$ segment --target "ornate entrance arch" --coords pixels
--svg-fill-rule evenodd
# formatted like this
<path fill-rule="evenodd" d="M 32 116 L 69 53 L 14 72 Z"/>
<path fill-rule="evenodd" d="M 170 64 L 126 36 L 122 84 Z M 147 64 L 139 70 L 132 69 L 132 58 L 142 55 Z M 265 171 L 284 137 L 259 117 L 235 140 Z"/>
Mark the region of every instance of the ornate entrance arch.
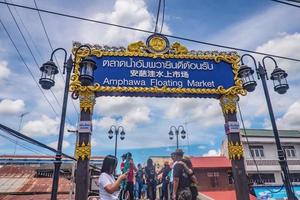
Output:
<path fill-rule="evenodd" d="M 136 96 L 149 97 L 202 98 L 214 98 L 219 100 L 225 121 L 225 128 L 228 139 L 228 147 L 229 157 L 232 163 L 232 171 L 238 200 L 245 200 L 249 199 L 248 184 L 245 169 L 243 155 L 243 148 L 240 141 L 239 128 L 236 115 L 237 109 L 236 105 L 240 95 L 244 96 L 246 93 L 242 86 L 242 81 L 238 78 L 239 62 L 239 56 L 234 52 L 226 52 L 190 51 L 184 46 L 177 42 L 170 45 L 168 39 L 162 35 L 158 34 L 153 34 L 147 39 L 146 43 L 139 41 L 128 45 L 128 48 L 118 47 L 113 47 L 94 45 L 88 45 L 89 49 L 79 49 L 81 43 L 74 43 L 72 52 L 75 56 L 75 68 L 70 86 L 70 90 L 75 98 L 79 96 L 81 114 L 80 121 L 89 123 L 92 119 L 93 108 L 95 103 L 95 98 L 99 96 Z M 76 148 L 76 155 L 78 159 L 76 178 L 76 200 L 87 199 L 87 194 L 89 182 L 89 161 L 91 150 L 90 140 L 92 128 L 79 131 L 79 139 Z M 79 64 L 81 60 L 88 57 L 96 63 L 98 67 L 95 71 L 94 84 L 86 86 L 82 85 L 80 79 L 80 68 Z"/>

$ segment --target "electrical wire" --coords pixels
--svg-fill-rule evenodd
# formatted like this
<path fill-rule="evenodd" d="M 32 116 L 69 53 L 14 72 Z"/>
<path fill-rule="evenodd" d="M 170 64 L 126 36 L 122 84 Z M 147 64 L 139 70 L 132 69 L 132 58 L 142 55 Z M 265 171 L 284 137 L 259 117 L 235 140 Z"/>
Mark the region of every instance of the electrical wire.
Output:
<path fill-rule="evenodd" d="M 156 34 L 157 30 L 158 22 L 160 13 L 161 1 L 162 0 L 159 0 L 159 2 L 157 11 L 156 20 L 154 33 L 155 32 Z"/>
<path fill-rule="evenodd" d="M 52 110 L 55 114 L 57 116 L 59 116 L 57 112 L 56 112 L 54 108 L 47 97 L 42 89 L 35 78 L 32 72 L 26 63 L 25 60 L 21 54 L 15 43 L 9 33 L 1 19 L 0 18 L 0 22 L 2 26 L 9 38 L 11 42 L 16 50 L 18 54 L 20 59 L 23 63 L 27 69 L 32 78 L 41 92 L 47 102 L 50 106 Z"/>
<path fill-rule="evenodd" d="M 53 47 L 49 36 L 44 23 L 41 15 L 39 11 L 37 11 L 40 21 L 46 37 L 49 45 L 53 53 L 54 49 Z M 74 107 L 74 109 L 78 116 L 79 116 L 79 113 L 74 103 L 74 101 L 75 100 L 71 99 L 73 107 Z M 57 69 L 59 69 L 61 77 L 62 77 L 62 79 L 64 82 L 65 84 L 65 81 L 61 71 L 60 67 Z M 55 54 L 54 53 L 54 57 L 57 64 L 59 67 L 59 63 Z M 35 6 L 38 10 L 38 6 L 35 0 L 34 1 Z"/>
<path fill-rule="evenodd" d="M 17 27 L 25 43 L 27 48 L 29 49 L 31 56 L 32 56 L 37 67 L 39 70 L 39 65 L 27 41 L 19 25 L 8 4 L 7 7 Z M 59 107 L 63 107 L 62 106 L 58 100 L 58 99 L 54 93 L 53 92 L 51 88 L 50 90 L 56 102 L 59 106 Z M 71 124 L 72 124 L 70 119 L 66 115 L 67 121 Z"/>
<path fill-rule="evenodd" d="M 43 153 L 37 150 L 27 146 L 23 144 L 17 142 L 13 139 L 0 133 L 0 136 L 6 139 L 12 143 L 23 148 L 32 152 L 35 153 L 43 155 L 48 155 L 52 156 L 49 154 Z"/>
<path fill-rule="evenodd" d="M 2 124 L 0 124 L 0 130 L 1 130 L 6 133 L 14 137 L 16 137 L 22 140 L 32 144 L 36 146 L 38 146 L 51 151 L 57 154 L 59 153 L 60 154 L 66 158 L 68 158 L 72 160 L 77 161 L 77 159 L 73 157 L 62 152 L 59 152 L 53 148 L 47 145 L 32 138 L 23 134 L 8 127 Z M 96 169 L 100 170 L 101 169 L 96 166 L 91 164 L 88 165 Z"/>
<path fill-rule="evenodd" d="M 289 3 L 284 1 L 278 0 L 269 0 L 271 1 L 283 4 L 295 7 L 300 8 L 300 6 L 295 4 Z M 296 1 L 291 1 L 294 2 Z M 299 2 L 298 1 L 298 3 L 299 3 Z"/>
<path fill-rule="evenodd" d="M 77 16 L 63 13 L 56 12 L 48 10 L 42 9 L 38 9 L 31 7 L 18 4 L 9 3 L 1 1 L 0 2 L 1 4 L 5 4 L 14 6 L 26 9 L 38 11 L 54 15 L 81 20 L 94 23 L 106 25 L 136 31 L 153 34 L 155 32 L 151 31 L 145 30 L 126 26 L 112 23 L 105 22 Z M 192 39 L 174 35 L 164 34 L 166 37 L 197 43 L 205 45 L 211 46 L 238 51 L 246 52 L 265 56 L 271 56 L 277 58 L 294 61 L 299 62 L 300 62 L 300 59 L 282 56 L 273 54 L 269 54 L 262 52 L 240 48 L 224 45 L 201 41 L 200 40 Z"/>
<path fill-rule="evenodd" d="M 32 50 L 29 45 L 19 25 L 16 20 L 16 19 L 11 10 L 8 4 L 7 7 L 12 17 L 14 22 L 17 27 L 18 30 L 21 35 L 24 42 L 25 42 L 26 46 L 28 49 L 31 55 L 32 56 L 37 67 L 39 70 L 39 65 L 36 59 L 36 58 L 33 53 Z M 60 104 L 56 97 L 54 93 L 52 91 L 52 93 L 54 96 L 58 104 L 59 106 Z"/>
<path fill-rule="evenodd" d="M 162 21 L 161 25 L 160 34 L 162 33 L 164 23 L 165 13 L 165 0 L 163 0 L 163 8 L 162 17 Z"/>
<path fill-rule="evenodd" d="M 261 177 L 261 173 L 258 167 L 258 165 L 255 158 L 253 153 L 250 149 L 250 144 L 247 133 L 244 122 L 242 114 L 240 107 L 239 102 L 237 102 L 239 113 L 243 128 L 244 134 L 245 134 L 246 142 L 248 146 L 249 152 L 250 150 L 251 157 L 255 165 L 256 169 L 256 171 L 258 175 L 260 182 L 260 183 L 264 185 L 265 183 L 265 182 Z M 284 183 L 278 190 L 274 191 L 270 190 L 271 189 L 266 188 L 269 192 L 274 193 L 279 193 L 284 187 Z"/>
<path fill-rule="evenodd" d="M 15 9 L 17 8 L 13 6 L 14 10 L 17 15 L 19 19 L 19 20 L 21 23 L 24 29 L 27 33 L 28 36 L 31 41 L 32 45 L 33 43 L 34 48 L 38 54 L 41 59 L 43 59 L 43 57 L 39 49 L 33 39 L 23 20 L 22 19 L 22 18 L 19 13 L 17 9 Z"/>

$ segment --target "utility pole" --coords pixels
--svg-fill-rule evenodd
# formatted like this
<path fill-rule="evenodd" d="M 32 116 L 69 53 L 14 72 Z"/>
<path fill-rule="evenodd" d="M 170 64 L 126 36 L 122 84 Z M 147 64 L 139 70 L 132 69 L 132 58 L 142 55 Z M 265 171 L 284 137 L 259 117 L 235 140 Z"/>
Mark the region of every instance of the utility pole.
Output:
<path fill-rule="evenodd" d="M 25 115 L 29 114 L 29 112 L 25 112 L 23 113 L 19 116 L 20 118 L 19 126 L 18 130 L 20 133 L 21 129 L 23 118 Z M 13 155 L 17 154 L 16 153 L 16 151 L 18 143 L 18 139 L 16 139 L 15 144 L 14 150 L 14 154 Z"/>

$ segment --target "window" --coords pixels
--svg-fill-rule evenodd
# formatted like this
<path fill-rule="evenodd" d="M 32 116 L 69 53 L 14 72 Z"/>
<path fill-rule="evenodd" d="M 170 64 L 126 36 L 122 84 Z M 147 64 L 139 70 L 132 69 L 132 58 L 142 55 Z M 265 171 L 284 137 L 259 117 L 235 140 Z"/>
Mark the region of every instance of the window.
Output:
<path fill-rule="evenodd" d="M 283 148 L 287 157 L 289 158 L 293 158 L 296 157 L 295 149 L 294 146 L 284 146 Z"/>
<path fill-rule="evenodd" d="M 275 183 L 275 178 L 274 174 L 260 173 L 262 174 L 250 174 L 248 175 L 249 179 L 250 182 L 253 183 L 259 184 L 268 183 Z"/>
<path fill-rule="evenodd" d="M 300 173 L 290 173 L 290 178 L 292 182 L 300 182 Z"/>
<path fill-rule="evenodd" d="M 264 157 L 264 150 L 263 146 L 249 146 L 251 155 L 252 158 L 252 156 L 257 157 Z"/>
<path fill-rule="evenodd" d="M 207 175 L 209 177 L 210 181 L 211 188 L 212 187 L 214 188 L 219 186 L 219 172 L 208 172 Z"/>

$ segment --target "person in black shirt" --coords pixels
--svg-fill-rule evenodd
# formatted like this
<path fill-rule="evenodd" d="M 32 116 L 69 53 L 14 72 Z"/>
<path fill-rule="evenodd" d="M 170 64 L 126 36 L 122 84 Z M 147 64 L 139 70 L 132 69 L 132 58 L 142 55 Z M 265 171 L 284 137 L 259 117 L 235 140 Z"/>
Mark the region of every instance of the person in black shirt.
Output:
<path fill-rule="evenodd" d="M 156 194 L 156 174 L 155 167 L 153 163 L 153 160 L 149 158 L 147 161 L 147 166 L 145 168 L 145 174 L 147 186 L 147 197 L 151 200 L 155 200 Z"/>
<path fill-rule="evenodd" d="M 144 180 L 144 172 L 140 163 L 137 166 L 138 169 L 136 173 L 136 182 L 138 186 L 138 199 L 141 199 L 141 191 L 143 186 Z"/>
<path fill-rule="evenodd" d="M 178 163 L 176 163 L 173 170 L 173 179 L 174 177 L 173 184 L 173 195 L 172 193 L 173 200 L 191 200 L 192 198 L 190 187 L 191 183 L 189 175 L 184 168 L 184 167 L 182 164 Z M 184 152 L 180 149 L 178 149 L 175 151 L 176 161 L 178 162 L 182 161 Z"/>
<path fill-rule="evenodd" d="M 168 175 L 171 170 L 170 166 L 168 161 L 167 160 L 164 164 L 164 167 L 157 173 L 160 174 L 162 173 L 162 191 L 161 200 L 168 200 L 168 193 L 169 181 L 170 183 L 169 177 Z"/>

